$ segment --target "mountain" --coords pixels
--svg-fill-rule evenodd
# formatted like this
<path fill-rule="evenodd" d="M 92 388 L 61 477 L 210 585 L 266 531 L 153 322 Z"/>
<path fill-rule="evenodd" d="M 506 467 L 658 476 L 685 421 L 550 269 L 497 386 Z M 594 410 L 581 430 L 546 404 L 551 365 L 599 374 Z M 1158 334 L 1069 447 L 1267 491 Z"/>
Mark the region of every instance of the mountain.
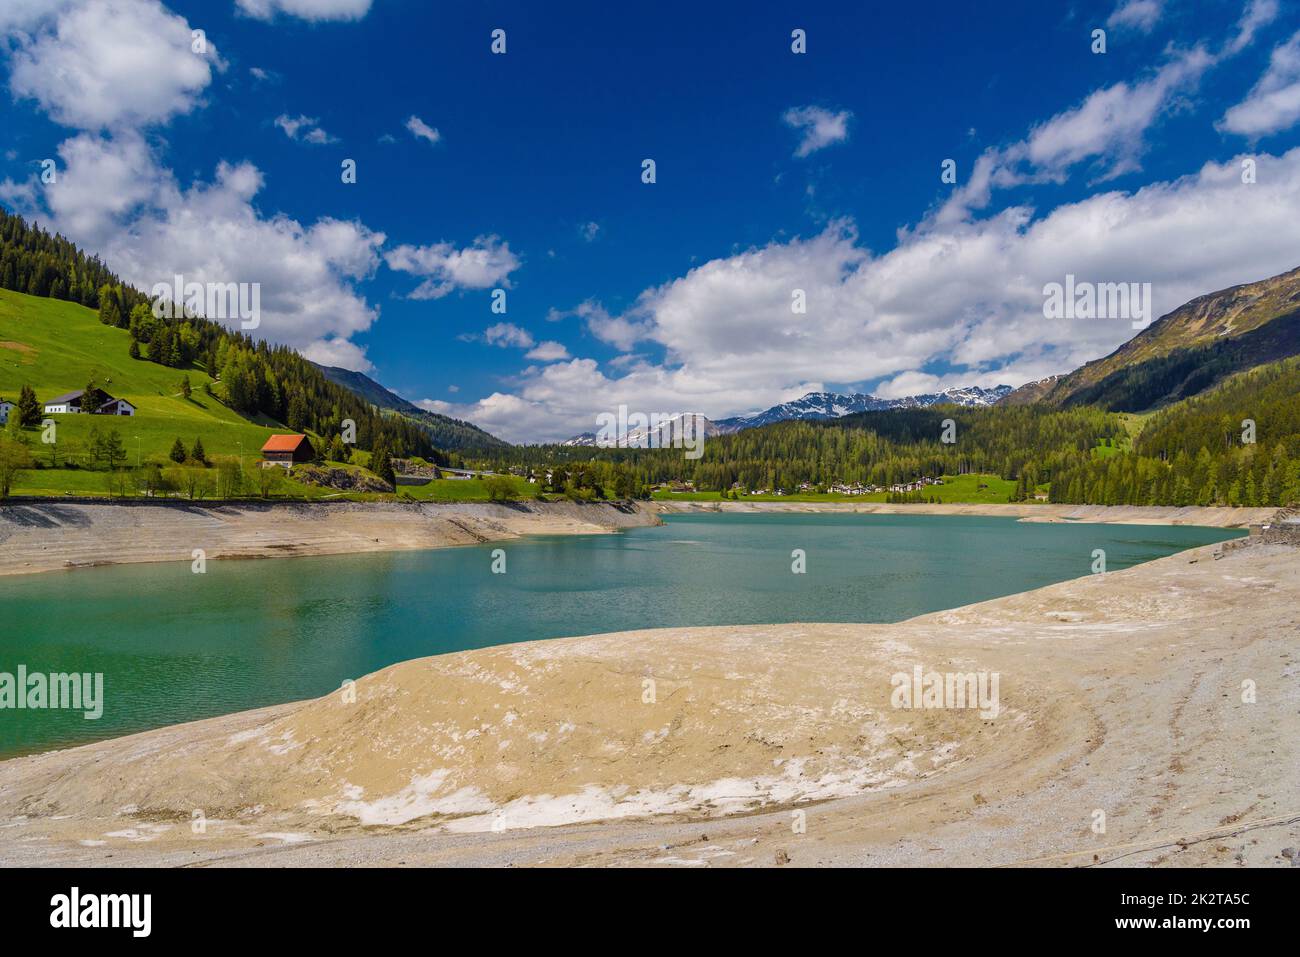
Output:
<path fill-rule="evenodd" d="M 861 412 L 908 408 L 923 408 L 942 403 L 949 403 L 969 407 L 992 405 L 1014 391 L 1010 385 L 1000 385 L 992 389 L 976 387 L 956 388 L 937 393 L 917 395 L 893 399 L 882 398 L 869 394 L 809 393 L 797 400 L 781 404 L 755 414 L 718 420 L 715 424 L 721 434 L 792 419 L 831 419 Z"/>
<path fill-rule="evenodd" d="M 658 448 L 671 447 L 681 431 L 682 442 L 701 434 L 707 439 L 724 433 L 717 424 L 701 413 L 677 413 L 661 421 L 657 426 L 629 430 L 619 445 L 623 447 L 643 447 Z M 559 443 L 562 447 L 595 447 L 597 443 L 597 432 L 586 432 Z M 683 423 L 693 417 L 695 421 L 691 423 Z"/>
<path fill-rule="evenodd" d="M 899 408 L 927 408 L 945 402 L 963 406 L 991 406 L 1014 391 L 1008 384 L 987 389 L 973 386 L 923 395 L 908 395 L 900 399 L 881 399 L 879 395 L 828 393 L 809 393 L 802 398 L 747 415 L 739 415 L 715 421 L 702 416 L 706 437 L 725 436 L 730 433 L 794 419 L 834 419 L 857 412 L 877 412 Z M 559 443 L 564 446 L 595 446 L 595 432 L 585 432 Z M 634 446 L 643 433 L 650 434 L 648 429 L 629 432 L 630 444 Z"/>
<path fill-rule="evenodd" d="M 437 447 L 449 451 L 490 448 L 509 445 L 502 440 L 468 422 L 423 409 L 397 395 L 362 373 L 341 368 L 320 365 L 318 367 L 327 379 L 347 389 L 363 400 L 383 410 L 392 412 L 416 423 L 426 432 Z"/>
<path fill-rule="evenodd" d="M 362 399 L 382 409 L 406 413 L 416 413 L 423 410 L 389 390 L 362 373 L 338 367 L 333 367 L 316 364 L 326 378 L 348 389 Z"/>
<path fill-rule="evenodd" d="M 967 407 L 979 407 L 993 405 L 1014 391 L 1010 385 L 1000 385 L 992 389 L 976 387 L 954 388 L 938 393 L 887 399 L 868 394 L 847 394 L 820 392 L 809 393 L 797 400 L 781 404 L 755 414 L 727 418 L 714 421 L 702 416 L 706 438 L 788 420 L 828 420 L 860 412 L 907 408 L 923 408 L 942 403 L 950 403 Z M 561 446 L 596 446 L 596 432 L 586 432 L 562 442 Z M 639 429 L 629 433 L 634 443 L 643 434 Z"/>
<path fill-rule="evenodd" d="M 1199 297 L 1162 317 L 1106 357 L 1090 362 L 1069 374 L 1022 387 L 1003 400 L 1007 404 L 1024 404 L 1038 401 L 1061 407 L 1092 404 L 1114 411 L 1142 411 L 1199 394 L 1233 374 L 1300 353 L 1300 268 L 1262 281 L 1240 285 Z"/>

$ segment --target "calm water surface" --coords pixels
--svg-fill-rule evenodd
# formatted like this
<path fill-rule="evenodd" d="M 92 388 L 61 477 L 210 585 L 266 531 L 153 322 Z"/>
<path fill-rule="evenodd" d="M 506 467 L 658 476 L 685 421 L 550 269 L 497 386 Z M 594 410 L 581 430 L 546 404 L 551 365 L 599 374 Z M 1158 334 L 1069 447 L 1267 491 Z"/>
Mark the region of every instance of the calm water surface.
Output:
<path fill-rule="evenodd" d="M 616 535 L 535 537 L 510 543 L 415 552 L 208 563 L 206 575 L 193 574 L 188 563 L 123 566 L 0 580 L 0 670 L 103 672 L 106 702 L 102 719 L 86 721 L 79 712 L 0 710 L 0 757 L 324 694 L 351 679 L 401 660 L 508 642 L 651 627 L 815 621 L 889 622 L 1089 574 L 1094 548 L 1105 548 L 1110 571 L 1243 533 L 1210 528 L 1026 523 L 995 517 L 810 515 L 670 515 L 663 527 L 634 529 Z M 508 573 L 493 575 L 491 551 L 505 547 Z M 791 551 L 806 551 L 807 574 L 791 574 Z"/>

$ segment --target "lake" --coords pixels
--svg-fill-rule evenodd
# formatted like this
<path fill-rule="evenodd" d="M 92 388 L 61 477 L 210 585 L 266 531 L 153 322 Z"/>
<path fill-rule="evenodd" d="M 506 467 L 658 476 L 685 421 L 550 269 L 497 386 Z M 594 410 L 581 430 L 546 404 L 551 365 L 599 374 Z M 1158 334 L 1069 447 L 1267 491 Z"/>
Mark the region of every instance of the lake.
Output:
<path fill-rule="evenodd" d="M 1245 533 L 1200 527 L 1020 523 L 1005 517 L 817 514 L 667 516 L 663 527 L 631 529 L 614 535 L 536 537 L 505 543 L 414 552 L 208 563 L 205 574 L 194 574 L 189 563 L 133 565 L 0 579 L 0 672 L 103 672 L 106 698 L 102 718 L 87 721 L 79 711 L 0 710 L 0 757 L 27 753 L 230 712 L 321 695 L 352 679 L 401 660 L 516 641 L 654 627 L 788 622 L 887 622 L 1035 588 L 1090 573 L 1095 549 L 1104 549 L 1110 571 Z M 494 549 L 505 549 L 506 573 L 492 573 Z M 795 548 L 805 553 L 806 573 L 791 573 Z"/>

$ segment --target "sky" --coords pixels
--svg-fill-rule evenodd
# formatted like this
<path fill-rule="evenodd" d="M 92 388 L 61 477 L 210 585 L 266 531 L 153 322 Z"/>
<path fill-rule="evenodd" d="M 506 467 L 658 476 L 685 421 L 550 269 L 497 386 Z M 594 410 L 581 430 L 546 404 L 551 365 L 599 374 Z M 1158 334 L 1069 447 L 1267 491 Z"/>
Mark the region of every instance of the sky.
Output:
<path fill-rule="evenodd" d="M 145 292 L 180 273 L 187 281 L 259 283 L 262 313 L 255 335 L 292 346 L 314 361 L 359 370 L 421 406 L 471 421 L 512 442 L 550 441 L 593 430 L 601 412 L 745 414 L 822 389 L 899 396 L 958 386 L 1022 385 L 1106 354 L 1134 333 L 1126 319 L 1046 319 L 1043 286 L 1077 280 L 1150 283 L 1157 316 L 1198 295 L 1300 267 L 1300 9 L 1276 0 L 1116 0 L 931 4 L 661 3 L 336 0 L 0 0 L 0 204 L 71 237 Z"/>

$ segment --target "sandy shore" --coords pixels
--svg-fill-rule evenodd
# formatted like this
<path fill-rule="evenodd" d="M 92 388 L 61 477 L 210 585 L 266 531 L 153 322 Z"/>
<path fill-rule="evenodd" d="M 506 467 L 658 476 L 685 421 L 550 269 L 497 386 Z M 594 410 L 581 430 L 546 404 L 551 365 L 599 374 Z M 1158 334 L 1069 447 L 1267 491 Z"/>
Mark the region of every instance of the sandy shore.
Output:
<path fill-rule="evenodd" d="M 1270 520 L 1276 508 L 1200 508 L 986 504 L 982 505 L 894 505 L 863 503 L 719 503 L 657 502 L 577 504 L 565 502 L 522 502 L 506 505 L 455 503 L 208 504 L 172 502 L 95 503 L 77 502 L 7 503 L 0 506 L 0 576 L 124 563 L 192 560 L 193 549 L 202 549 L 207 559 L 268 558 L 432 548 L 509 539 L 531 534 L 592 534 L 661 523 L 660 514 L 709 512 L 748 513 L 848 512 L 870 514 L 992 515 L 1014 517 L 1023 521 L 1193 525 L 1235 528 Z"/>
<path fill-rule="evenodd" d="M 1243 527 L 1268 521 L 1278 512 L 1277 508 L 1070 505 L 1043 503 L 931 504 L 894 504 L 859 502 L 753 502 L 737 501 L 715 502 L 657 501 L 651 504 L 660 514 L 710 512 L 745 513 L 795 513 L 840 512 L 872 514 L 943 515 L 972 515 L 1010 517 L 1029 522 L 1074 522 L 1151 525 L 1191 525 L 1228 528 Z"/>
<path fill-rule="evenodd" d="M 7 504 L 0 506 L 0 575 L 22 574 L 108 564 L 192 560 L 193 549 L 202 549 L 207 559 L 266 558 L 432 548 L 510 539 L 531 534 L 596 534 L 627 527 L 659 524 L 661 519 L 640 505 L 521 502 L 508 504 L 370 503 L 296 504 L 215 504 L 164 502 Z"/>
<path fill-rule="evenodd" d="M 754 865 L 1164 865 L 1287 866 L 1279 852 L 1300 842 L 1300 552 L 1284 544 L 1227 549 L 1209 546 L 1140 566 L 889 625 L 808 624 L 665 629 L 503 646 L 399 663 L 325 698 L 212 719 L 0 764 L 0 864 L 335 865 L 416 864 L 737 866 Z M 892 676 L 928 671 L 999 674 L 998 711 L 894 708 Z"/>

